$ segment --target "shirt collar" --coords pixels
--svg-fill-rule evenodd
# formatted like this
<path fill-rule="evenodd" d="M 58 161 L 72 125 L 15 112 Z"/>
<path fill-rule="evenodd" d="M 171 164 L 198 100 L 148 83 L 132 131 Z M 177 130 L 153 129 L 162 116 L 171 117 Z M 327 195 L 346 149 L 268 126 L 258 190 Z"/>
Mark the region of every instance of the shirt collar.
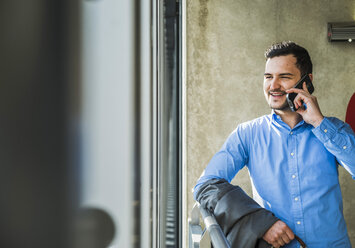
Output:
<path fill-rule="evenodd" d="M 272 122 L 274 122 L 275 124 L 275 122 L 279 125 L 283 126 L 289 129 L 291 128 L 284 122 L 282 120 L 280 116 L 276 114 L 275 110 L 273 108 L 271 114 L 272 116 Z M 303 119 L 292 129 L 295 129 L 305 124 L 307 124 Z"/>
<path fill-rule="evenodd" d="M 273 122 L 274 121 L 281 120 L 281 117 L 278 115 L 276 113 L 274 109 L 272 109 L 271 113 L 272 117 Z"/>

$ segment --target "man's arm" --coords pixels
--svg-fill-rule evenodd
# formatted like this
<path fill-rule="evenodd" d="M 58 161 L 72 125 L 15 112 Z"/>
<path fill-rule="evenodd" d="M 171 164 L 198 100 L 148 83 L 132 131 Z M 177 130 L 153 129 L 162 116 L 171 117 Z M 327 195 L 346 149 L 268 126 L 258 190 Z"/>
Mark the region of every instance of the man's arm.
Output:
<path fill-rule="evenodd" d="M 352 176 L 355 180 L 355 137 L 354 133 L 349 125 L 336 118 L 329 118 L 325 117 L 321 124 L 313 130 L 314 135 L 323 143 L 327 150 L 335 156 L 337 160 Z"/>
<path fill-rule="evenodd" d="M 236 174 L 248 161 L 249 152 L 248 151 L 248 140 L 249 140 L 247 127 L 238 126 L 236 130 L 230 135 L 218 153 L 215 154 L 199 179 L 194 189 L 194 199 L 201 203 L 201 205 L 208 209 L 218 216 L 220 215 L 214 211 L 218 201 L 223 197 L 225 193 L 235 186 L 229 184 Z M 263 239 L 277 248 L 286 243 L 289 243 L 294 237 L 293 233 L 289 227 L 283 222 L 269 214 L 264 214 L 267 210 L 263 209 L 254 213 L 252 218 L 261 220 L 264 218 L 263 222 L 267 227 L 262 234 Z M 247 212 L 253 211 L 253 207 L 247 203 L 251 200 L 242 199 L 239 195 L 239 203 L 247 207 L 250 206 L 249 210 L 244 208 Z M 226 222 L 229 218 L 225 219 L 217 218 L 222 222 Z M 231 215 L 220 214 L 225 217 Z M 235 228 L 234 231 L 241 231 Z M 270 221 L 265 221 L 266 218 Z M 275 218 L 277 220 L 272 221 Z M 220 212 L 225 213 L 225 211 Z"/>
<path fill-rule="evenodd" d="M 194 188 L 194 198 L 196 201 L 196 193 L 203 184 L 207 181 L 211 179 L 223 179 L 229 182 L 234 178 L 238 171 L 244 167 L 248 160 L 248 154 L 247 143 L 248 137 L 245 129 L 240 126 L 238 126 L 229 136 L 221 148 L 212 158 L 207 166 L 198 180 L 196 185 Z"/>
<path fill-rule="evenodd" d="M 352 176 L 355 180 L 355 134 L 349 125 L 336 118 L 330 118 L 324 117 L 318 105 L 317 98 L 309 93 L 305 83 L 303 84 L 303 90 L 294 88 L 287 90 L 287 94 L 292 92 L 299 93 L 295 99 L 295 105 L 300 108 L 297 111 L 302 117 L 304 121 L 314 126 L 313 133 L 324 145 L 327 150 L 335 156 L 337 160 Z M 306 104 L 307 108 L 303 107 L 302 103 Z"/>

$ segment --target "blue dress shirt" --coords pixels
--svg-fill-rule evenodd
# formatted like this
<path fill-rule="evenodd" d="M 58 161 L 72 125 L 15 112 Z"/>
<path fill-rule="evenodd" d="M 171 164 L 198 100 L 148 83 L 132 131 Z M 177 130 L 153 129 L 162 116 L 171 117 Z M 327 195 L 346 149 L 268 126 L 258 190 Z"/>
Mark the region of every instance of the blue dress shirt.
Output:
<path fill-rule="evenodd" d="M 213 178 L 222 178 L 231 181 L 239 170 L 246 165 L 251 179 L 254 199 L 262 206 L 271 211 L 291 228 L 293 232 L 303 239 L 309 248 L 346 248 L 351 247 L 343 214 L 342 196 L 338 178 L 338 163 L 344 167 L 355 180 L 355 136 L 350 126 L 336 118 L 325 117 L 317 129 L 303 121 L 299 122 L 292 130 L 277 114 L 273 113 L 239 125 L 228 138 L 220 150 L 214 155 L 195 186 L 194 193 L 206 181 Z M 295 240 L 283 247 L 300 247 L 299 243 Z"/>

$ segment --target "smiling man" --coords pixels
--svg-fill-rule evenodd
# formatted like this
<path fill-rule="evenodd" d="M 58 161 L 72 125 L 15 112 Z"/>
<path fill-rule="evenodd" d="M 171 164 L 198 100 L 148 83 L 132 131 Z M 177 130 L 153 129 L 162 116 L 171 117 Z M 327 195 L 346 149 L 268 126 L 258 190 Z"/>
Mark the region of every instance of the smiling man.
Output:
<path fill-rule="evenodd" d="M 213 157 L 199 179 L 194 189 L 194 198 L 213 211 L 217 211 L 222 205 L 217 204 L 227 199 L 233 190 L 234 201 L 244 202 L 246 198 L 238 198 L 235 194 L 235 189 L 227 190 L 228 185 L 241 168 L 247 165 L 252 183 L 254 200 L 263 208 L 263 213 L 258 210 L 247 211 L 225 229 L 227 237 L 237 222 L 245 224 L 245 216 L 258 212 L 257 219 L 263 219 L 258 224 L 252 216 L 249 221 L 264 227 L 256 229 L 258 233 L 262 233 L 261 238 L 274 247 L 300 247 L 300 243 L 294 237 L 299 237 L 311 248 L 339 247 L 344 248 L 351 247 L 343 214 L 342 199 L 338 176 L 338 165 L 342 166 L 355 178 L 355 137 L 351 127 L 339 119 L 332 117 L 324 117 L 317 102 L 317 98 L 309 93 L 305 82 L 302 89 L 293 88 L 306 73 L 313 80 L 311 59 L 306 49 L 292 42 L 282 42 L 271 46 L 265 53 L 266 59 L 263 88 L 267 103 L 272 110 L 271 114 L 240 124 L 230 135 L 220 150 Z M 285 96 L 289 93 L 297 93 L 294 103 L 297 111 L 293 113 L 288 104 Z M 212 196 L 218 196 L 217 200 L 210 200 Z M 226 211 L 235 211 L 230 206 Z M 273 214 L 274 218 L 268 215 L 268 212 Z M 242 225 L 238 230 L 245 230 Z M 235 232 L 232 237 L 239 237 Z M 229 215 L 223 212 L 222 216 Z"/>

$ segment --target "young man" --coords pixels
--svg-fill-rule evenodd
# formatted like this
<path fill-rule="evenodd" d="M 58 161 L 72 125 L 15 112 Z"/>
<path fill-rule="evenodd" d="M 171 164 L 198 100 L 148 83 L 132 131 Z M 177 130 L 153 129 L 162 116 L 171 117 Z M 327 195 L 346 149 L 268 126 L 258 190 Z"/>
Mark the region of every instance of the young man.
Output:
<path fill-rule="evenodd" d="M 272 212 L 278 219 L 271 222 L 261 237 L 274 247 L 297 247 L 301 245 L 294 239 L 296 234 L 311 248 L 339 247 L 344 248 L 351 247 L 342 211 L 342 199 L 338 176 L 338 163 L 342 166 L 355 178 L 355 137 L 351 127 L 337 118 L 329 117 L 324 117 L 317 102 L 317 98 L 309 93 L 305 82 L 302 89 L 293 88 L 303 75 L 308 74 L 312 80 L 312 63 L 307 50 L 292 42 L 284 42 L 271 46 L 266 52 L 266 64 L 264 78 L 264 93 L 268 104 L 272 110 L 271 114 L 240 124 L 228 138 L 220 150 L 213 157 L 195 186 L 194 197 L 201 202 L 210 194 L 205 191 L 207 185 L 211 185 L 211 180 L 222 179 L 229 183 L 240 169 L 247 165 L 252 183 L 254 200 L 265 209 Z M 298 94 L 294 101 L 297 112 L 292 112 L 286 99 L 286 95 L 293 92 Z M 215 205 L 209 209 L 214 209 Z"/>

